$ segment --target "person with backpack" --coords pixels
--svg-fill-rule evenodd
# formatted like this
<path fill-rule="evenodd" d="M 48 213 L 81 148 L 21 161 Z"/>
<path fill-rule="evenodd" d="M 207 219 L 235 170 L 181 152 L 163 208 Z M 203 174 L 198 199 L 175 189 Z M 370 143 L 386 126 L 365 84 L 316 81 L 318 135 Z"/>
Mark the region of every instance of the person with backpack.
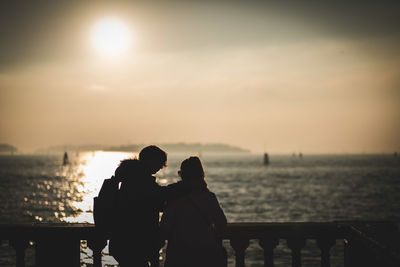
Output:
<path fill-rule="evenodd" d="M 156 183 L 156 179 L 153 175 L 167 165 L 167 154 L 157 146 L 151 145 L 142 149 L 138 159 L 130 159 L 122 161 L 120 165 L 115 172 L 116 182 L 121 181 L 121 185 L 117 195 L 115 206 L 115 216 L 111 232 L 110 245 L 109 249 L 111 254 L 118 262 L 122 267 L 127 266 L 148 267 L 150 262 L 152 266 L 158 266 L 159 250 L 161 246 L 160 242 L 159 223 L 159 212 L 162 211 L 165 201 L 179 198 L 191 192 L 191 185 L 184 182 L 180 182 L 165 186 L 161 186 Z"/>

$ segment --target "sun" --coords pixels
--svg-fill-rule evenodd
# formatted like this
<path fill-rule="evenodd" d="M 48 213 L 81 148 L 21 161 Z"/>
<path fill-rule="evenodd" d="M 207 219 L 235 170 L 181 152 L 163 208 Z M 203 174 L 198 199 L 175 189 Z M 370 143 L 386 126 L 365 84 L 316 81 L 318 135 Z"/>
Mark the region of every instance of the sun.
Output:
<path fill-rule="evenodd" d="M 91 34 L 91 41 L 93 46 L 97 52 L 104 56 L 116 56 L 121 54 L 127 51 L 131 44 L 132 38 L 130 29 L 120 20 L 117 18 L 106 18 L 96 23 L 93 28 Z"/>

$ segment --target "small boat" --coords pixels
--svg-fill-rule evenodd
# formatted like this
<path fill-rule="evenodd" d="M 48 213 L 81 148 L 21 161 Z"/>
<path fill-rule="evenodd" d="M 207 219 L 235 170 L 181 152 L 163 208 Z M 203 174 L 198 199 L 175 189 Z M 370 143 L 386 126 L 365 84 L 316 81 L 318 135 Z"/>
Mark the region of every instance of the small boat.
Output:
<path fill-rule="evenodd" d="M 264 165 L 269 165 L 269 157 L 268 153 L 264 153 Z"/>
<path fill-rule="evenodd" d="M 63 164 L 64 166 L 69 164 L 69 161 L 67 152 L 65 152 L 64 155 L 63 160 Z"/>

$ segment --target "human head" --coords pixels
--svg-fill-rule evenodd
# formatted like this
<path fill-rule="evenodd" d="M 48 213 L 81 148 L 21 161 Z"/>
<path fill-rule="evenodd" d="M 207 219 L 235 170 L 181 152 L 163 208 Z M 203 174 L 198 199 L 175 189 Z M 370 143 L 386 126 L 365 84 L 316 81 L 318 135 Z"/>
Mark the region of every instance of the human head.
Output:
<path fill-rule="evenodd" d="M 114 176 L 119 180 L 125 179 L 127 178 L 134 173 L 137 168 L 137 160 L 133 159 L 124 159 L 126 160 L 122 160 L 116 170 Z"/>
<path fill-rule="evenodd" d="M 142 149 L 139 154 L 139 161 L 143 162 L 146 167 L 151 174 L 154 174 L 164 167 L 167 166 L 167 155 L 165 151 L 154 145 L 150 145 Z"/>
<path fill-rule="evenodd" d="M 115 169 L 114 176 L 117 181 L 121 182 L 124 180 L 129 178 L 135 171 L 137 164 L 137 160 L 133 159 L 125 159 L 120 162 L 117 169 Z"/>
<path fill-rule="evenodd" d="M 183 181 L 191 182 L 192 183 L 201 185 L 206 187 L 207 185 L 205 181 L 205 173 L 201 162 L 199 158 L 195 156 L 193 156 L 186 159 L 181 163 L 181 167 L 179 173 Z"/>

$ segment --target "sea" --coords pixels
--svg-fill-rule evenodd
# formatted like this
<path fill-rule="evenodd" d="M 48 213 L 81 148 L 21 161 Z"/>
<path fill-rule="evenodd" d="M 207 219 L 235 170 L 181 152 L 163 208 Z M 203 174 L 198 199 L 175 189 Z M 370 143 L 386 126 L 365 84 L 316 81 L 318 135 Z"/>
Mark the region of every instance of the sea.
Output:
<path fill-rule="evenodd" d="M 204 166 L 209 189 L 215 193 L 226 215 L 229 222 L 325 222 L 359 220 L 400 222 L 400 157 L 395 154 L 325 155 L 269 155 L 270 162 L 267 166 L 263 164 L 263 155 L 242 153 L 228 154 L 203 153 L 200 157 Z M 104 179 L 111 177 L 121 160 L 135 157 L 138 153 L 95 151 L 81 152 L 68 152 L 69 164 L 63 165 L 63 153 L 48 155 L 0 155 L 0 223 L 88 222 L 93 224 L 93 199 L 98 193 Z M 181 153 L 177 154 L 171 153 L 168 157 L 168 166 L 157 173 L 157 182 L 161 185 L 166 185 L 180 180 L 177 174 L 181 162 L 192 154 Z M 313 240 L 307 240 L 307 244 L 302 253 L 303 266 L 320 266 L 320 253 Z M 263 266 L 263 252 L 256 240 L 251 240 L 246 256 L 246 266 Z M 285 240 L 281 240 L 275 251 L 275 266 L 290 266 L 290 253 Z M 0 266 L 15 266 L 15 252 L 4 240 L 0 245 Z M 331 251 L 331 266 L 343 266 L 343 241 L 338 240 Z M 81 266 L 92 266 L 91 252 L 83 240 L 81 246 Z M 108 253 L 108 248 L 104 249 L 103 266 L 117 266 L 116 262 Z M 26 266 L 34 266 L 34 248 L 28 248 L 26 254 Z M 225 243 L 229 256 L 229 266 L 234 266 L 233 252 L 228 242 Z"/>

